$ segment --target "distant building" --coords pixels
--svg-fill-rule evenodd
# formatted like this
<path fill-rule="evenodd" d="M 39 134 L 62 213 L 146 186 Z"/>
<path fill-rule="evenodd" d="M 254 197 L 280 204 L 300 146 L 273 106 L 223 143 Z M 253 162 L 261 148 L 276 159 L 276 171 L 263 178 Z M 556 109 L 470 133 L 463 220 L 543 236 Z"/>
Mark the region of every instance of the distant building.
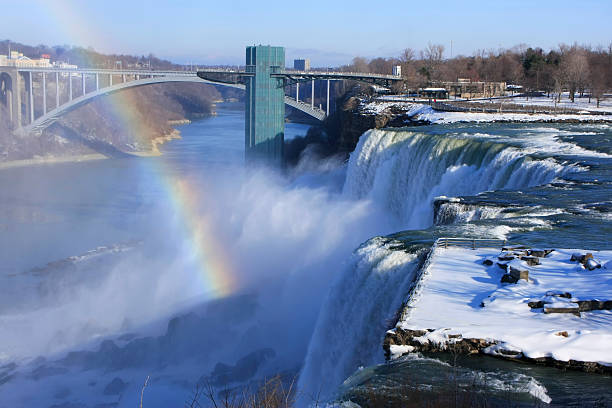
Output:
<path fill-rule="evenodd" d="M 520 85 L 508 84 L 507 83 L 506 90 L 512 93 L 513 94 L 516 92 L 522 92 L 523 90 L 523 86 Z"/>
<path fill-rule="evenodd" d="M 294 69 L 300 71 L 309 71 L 310 69 L 310 60 L 308 59 L 294 59 Z"/>
<path fill-rule="evenodd" d="M 448 97 L 448 91 L 444 88 L 435 88 L 429 87 L 431 88 L 427 88 L 419 89 L 419 96 L 424 98 L 441 99 L 447 99 Z"/>
<path fill-rule="evenodd" d="M 464 78 L 460 78 L 455 82 L 443 82 L 442 85 L 448 90 L 450 95 L 457 98 L 464 98 L 468 99 L 475 98 L 486 98 L 506 95 L 506 82 L 500 82 L 470 81 L 472 80 Z"/>
<path fill-rule="evenodd" d="M 51 68 L 52 66 L 50 60 L 49 55 L 43 54 L 40 59 L 32 59 L 23 55 L 24 54 L 17 51 L 11 50 L 9 55 L 0 55 L 0 66 L 7 66 L 21 68 Z"/>
<path fill-rule="evenodd" d="M 392 73 L 392 75 L 397 76 L 401 76 L 402 74 L 401 70 L 401 66 L 399 65 L 395 65 L 397 66 L 393 66 Z"/>
<path fill-rule="evenodd" d="M 77 69 L 78 67 L 78 66 L 73 64 L 69 64 L 65 62 L 59 61 L 60 62 L 57 61 L 52 63 L 53 67 L 63 69 Z"/>

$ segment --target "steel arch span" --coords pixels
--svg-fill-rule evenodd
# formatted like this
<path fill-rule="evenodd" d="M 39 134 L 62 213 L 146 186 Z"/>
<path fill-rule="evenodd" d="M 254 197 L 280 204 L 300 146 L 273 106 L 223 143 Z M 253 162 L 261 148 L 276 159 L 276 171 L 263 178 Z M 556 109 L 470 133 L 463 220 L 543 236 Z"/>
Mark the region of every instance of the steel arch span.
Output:
<path fill-rule="evenodd" d="M 95 90 L 75 98 L 51 110 L 45 114 L 37 118 L 31 123 L 19 129 L 23 132 L 40 132 L 58 120 L 65 114 L 78 108 L 88 103 L 98 97 L 111 94 L 126 89 L 161 83 L 184 82 L 203 83 L 220 86 L 225 86 L 245 90 L 245 85 L 241 84 L 216 82 L 203 79 L 195 75 L 191 76 L 185 74 L 178 76 L 158 76 L 119 83 Z M 285 96 L 285 103 L 290 106 L 301 111 L 317 120 L 321 121 L 326 117 L 325 112 L 301 101 L 297 101 L 289 96 Z"/>

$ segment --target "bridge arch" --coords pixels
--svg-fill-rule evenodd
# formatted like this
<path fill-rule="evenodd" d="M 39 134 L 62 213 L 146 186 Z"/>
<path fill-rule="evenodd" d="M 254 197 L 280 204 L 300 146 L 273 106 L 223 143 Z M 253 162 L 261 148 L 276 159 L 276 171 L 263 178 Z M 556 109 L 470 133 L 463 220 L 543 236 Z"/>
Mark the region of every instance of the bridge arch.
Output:
<path fill-rule="evenodd" d="M 180 76 L 172 76 L 157 76 L 124 82 L 119 83 L 92 91 L 71 100 L 49 111 L 45 114 L 37 118 L 31 123 L 23 127 L 21 131 L 28 132 L 40 132 L 52 124 L 65 114 L 90 102 L 97 97 L 111 94 L 126 89 L 161 83 L 184 82 L 204 83 L 214 85 L 225 86 L 245 90 L 244 84 L 224 83 L 211 81 L 195 76 L 182 75 Z M 324 112 L 309 105 L 286 96 L 285 103 L 293 107 L 318 120 L 322 120 L 326 117 Z"/>

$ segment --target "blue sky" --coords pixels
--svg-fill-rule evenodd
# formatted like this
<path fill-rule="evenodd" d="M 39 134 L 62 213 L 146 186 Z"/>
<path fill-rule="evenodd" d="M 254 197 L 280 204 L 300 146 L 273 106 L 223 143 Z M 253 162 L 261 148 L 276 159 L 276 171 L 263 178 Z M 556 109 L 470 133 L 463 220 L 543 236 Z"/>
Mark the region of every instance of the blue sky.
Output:
<path fill-rule="evenodd" d="M 287 62 L 296 57 L 310 57 L 314 66 L 333 66 L 349 62 L 353 56 L 397 56 L 404 48 L 423 49 L 429 42 L 444 44 L 449 57 L 452 40 L 454 54 L 472 55 L 475 50 L 506 48 L 522 43 L 549 49 L 563 42 L 608 46 L 612 41 L 612 1 L 595 0 L 567 1 L 560 0 L 474 1 L 363 1 L 309 0 L 305 1 L 181 0 L 168 1 L 154 0 L 0 0 L 3 14 L 0 37 L 30 44 L 93 46 L 98 51 L 137 54 L 154 54 L 180 63 L 217 64 L 243 64 L 245 46 L 253 44 L 284 45 L 287 49 Z"/>

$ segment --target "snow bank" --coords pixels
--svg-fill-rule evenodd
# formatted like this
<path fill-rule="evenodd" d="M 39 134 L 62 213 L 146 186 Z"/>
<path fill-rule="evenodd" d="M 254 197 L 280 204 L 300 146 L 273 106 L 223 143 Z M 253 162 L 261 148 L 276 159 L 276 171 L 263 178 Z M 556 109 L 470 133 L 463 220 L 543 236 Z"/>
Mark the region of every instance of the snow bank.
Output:
<path fill-rule="evenodd" d="M 607 121 L 612 122 L 612 116 L 593 115 L 581 114 L 539 114 L 517 113 L 488 113 L 466 112 L 443 112 L 437 111 L 427 105 L 412 119 L 424 120 L 432 123 L 483 122 L 498 122 L 502 121 L 509 122 L 530 122 L 553 121 L 582 121 L 586 122 L 593 121 Z"/>
<path fill-rule="evenodd" d="M 579 263 L 570 261 L 572 253 L 585 251 L 570 249 L 557 250 L 544 258 L 540 258 L 541 265 L 528 266 L 521 260 L 522 267 L 529 270 L 529 282 L 521 280 L 516 284 L 501 284 L 500 279 L 504 272 L 495 263 L 489 267 L 482 264 L 484 259 L 496 259 L 499 254 L 497 249 L 485 248 L 474 250 L 458 248 L 436 248 L 429 266 L 423 275 L 418 295 L 410 302 L 410 307 L 396 327 L 406 330 L 435 329 L 417 340 L 434 344 L 450 344 L 458 333 L 464 338 L 489 339 L 499 341 L 498 345 L 489 347 L 484 351 L 493 355 L 510 351 L 532 359 L 546 357 L 565 362 L 572 360 L 597 363 L 612 367 L 612 311 L 606 310 L 582 312 L 580 317 L 570 313 L 544 314 L 541 309 L 532 309 L 527 303 L 536 299 L 544 299 L 552 292 L 569 292 L 572 298 L 555 297 L 556 302 L 565 304 L 577 300 L 612 300 L 612 269 L 606 268 L 612 258 L 612 251 L 590 251 L 603 267 L 592 271 L 584 269 Z"/>
<path fill-rule="evenodd" d="M 404 111 L 407 116 L 413 120 L 420 120 L 435 123 L 478 122 L 531 122 L 554 121 L 601 121 L 612 122 L 612 116 L 581 114 L 541 114 L 519 113 L 502 113 L 466 112 L 447 112 L 437 111 L 428 105 L 415 102 L 396 100 L 384 100 L 378 99 L 376 100 L 362 103 L 360 107 L 360 111 L 365 114 L 380 114 L 393 108 Z M 608 107 L 600 109 L 592 109 L 589 104 L 589 109 L 605 111 L 612 110 L 612 108 Z M 489 102 L 487 99 L 479 102 Z M 538 105 L 537 100 L 533 105 Z M 514 98 L 510 102 L 515 103 Z"/>

